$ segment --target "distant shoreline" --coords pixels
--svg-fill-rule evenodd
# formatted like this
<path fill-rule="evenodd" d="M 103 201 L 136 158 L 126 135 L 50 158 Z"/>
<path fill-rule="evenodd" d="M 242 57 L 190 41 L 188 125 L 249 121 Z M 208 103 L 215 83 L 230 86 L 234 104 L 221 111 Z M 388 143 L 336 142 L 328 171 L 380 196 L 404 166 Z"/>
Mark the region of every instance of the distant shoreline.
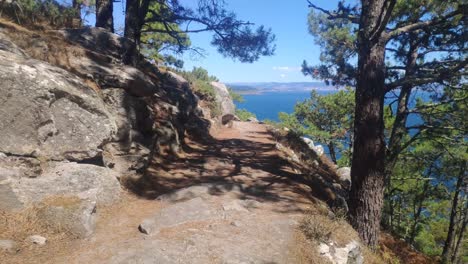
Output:
<path fill-rule="evenodd" d="M 279 89 L 251 90 L 238 90 L 234 88 L 232 90 L 237 93 L 243 95 L 259 95 L 267 93 L 299 93 L 315 91 L 338 91 L 342 88 L 333 87 L 327 88 L 321 87 L 319 88 L 315 88 L 299 90 L 287 89 Z"/>

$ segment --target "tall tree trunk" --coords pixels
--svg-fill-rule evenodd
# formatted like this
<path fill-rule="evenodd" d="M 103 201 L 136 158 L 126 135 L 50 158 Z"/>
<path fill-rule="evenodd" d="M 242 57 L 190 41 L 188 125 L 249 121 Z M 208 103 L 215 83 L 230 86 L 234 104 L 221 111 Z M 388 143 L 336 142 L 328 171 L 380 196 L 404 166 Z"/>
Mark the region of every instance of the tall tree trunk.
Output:
<path fill-rule="evenodd" d="M 459 196 L 463 183 L 464 179 L 466 166 L 466 161 L 462 161 L 460 168 L 460 173 L 457 180 L 456 187 L 452 204 L 449 227 L 446 240 L 444 246 L 442 254 L 442 263 L 449 263 L 450 255 L 453 250 L 453 242 L 455 235 L 455 227 L 456 221 Z"/>
<path fill-rule="evenodd" d="M 139 44 L 141 30 L 139 30 L 140 19 L 138 15 L 139 15 L 140 1 L 138 0 L 126 0 L 126 5 L 125 22 L 124 37 L 125 37 L 134 41 L 136 43 L 134 44 Z"/>
<path fill-rule="evenodd" d="M 351 174 L 352 186 L 350 193 L 350 215 L 351 223 L 366 244 L 373 248 L 377 245 L 378 241 L 384 194 L 385 176 L 385 151 L 383 111 L 385 90 L 385 47 L 387 40 L 382 33 L 387 23 L 395 1 L 377 0 L 362 0 L 362 9 L 358 37 L 358 71 L 356 91 L 355 127 L 354 145 Z"/>
<path fill-rule="evenodd" d="M 460 246 L 463 242 L 465 231 L 468 224 L 468 202 L 465 198 L 465 206 L 463 210 L 464 214 L 463 213 L 464 216 L 461 225 L 462 225 L 459 232 L 458 237 L 451 260 L 452 263 L 456 263 L 459 262 L 460 254 Z"/>
<path fill-rule="evenodd" d="M 96 22 L 95 26 L 98 27 L 104 28 L 114 33 L 113 11 L 113 0 L 96 0 Z"/>
<path fill-rule="evenodd" d="M 149 8 L 149 0 L 142 0 L 140 5 L 140 0 L 127 0 L 126 3 L 125 26 L 124 33 L 124 37 L 129 39 L 133 41 L 138 51 L 141 41 L 141 34 L 142 28 L 145 22 L 145 18 Z M 138 64 L 139 59 L 137 54 L 129 54 L 128 56 L 124 56 L 124 63 L 134 65 Z"/>

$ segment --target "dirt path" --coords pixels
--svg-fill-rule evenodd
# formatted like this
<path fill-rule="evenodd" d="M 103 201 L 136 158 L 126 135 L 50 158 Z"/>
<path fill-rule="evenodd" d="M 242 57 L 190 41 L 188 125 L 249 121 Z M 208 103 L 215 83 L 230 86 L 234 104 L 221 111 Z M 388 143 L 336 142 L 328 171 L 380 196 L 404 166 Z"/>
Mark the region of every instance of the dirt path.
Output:
<path fill-rule="evenodd" d="M 223 128 L 215 133 L 212 144 L 202 145 L 191 142 L 185 158 L 172 161 L 153 169 L 151 177 L 137 180 L 136 185 L 141 189 L 138 194 L 126 194 L 121 204 L 98 211 L 98 221 L 95 236 L 86 240 L 77 240 L 62 244 L 55 253 L 47 250 L 33 259 L 42 263 L 267 263 L 297 263 L 306 259 L 297 247 L 298 240 L 296 227 L 304 212 L 312 206 L 313 198 L 307 185 L 300 183 L 302 177 L 276 150 L 274 141 L 262 124 L 235 122 L 232 128 Z M 161 222 L 165 219 L 170 219 L 169 223 L 160 223 L 155 234 L 147 235 L 140 233 L 137 228 L 146 218 Z M 154 200 L 159 194 L 174 190 L 181 190 L 182 199 L 174 199 Z M 187 192 L 197 197 L 203 197 L 196 206 L 184 207 Z M 205 212 L 191 211 L 206 207 Z M 205 218 L 199 218 L 199 214 L 206 214 Z"/>

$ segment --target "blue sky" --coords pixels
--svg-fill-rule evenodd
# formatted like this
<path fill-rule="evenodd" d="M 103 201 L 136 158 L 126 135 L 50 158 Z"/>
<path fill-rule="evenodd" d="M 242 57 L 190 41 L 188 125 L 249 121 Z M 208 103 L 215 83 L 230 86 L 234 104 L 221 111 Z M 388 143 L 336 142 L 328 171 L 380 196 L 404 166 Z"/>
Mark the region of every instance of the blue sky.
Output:
<path fill-rule="evenodd" d="M 290 82 L 313 81 L 310 77 L 305 77 L 300 71 L 301 62 L 305 59 L 311 64 L 319 63 L 319 47 L 315 45 L 312 36 L 308 33 L 307 24 L 307 16 L 309 9 L 306 0 L 291 0 L 287 1 L 273 0 L 226 0 L 227 9 L 235 12 L 239 19 L 251 21 L 257 25 L 264 25 L 271 28 L 276 37 L 276 50 L 275 55 L 261 58 L 256 62 L 250 64 L 246 63 L 241 63 L 230 58 L 226 58 L 219 54 L 210 44 L 212 34 L 208 32 L 204 33 L 191 34 L 190 37 L 194 46 L 202 48 L 206 51 L 206 57 L 202 58 L 185 54 L 182 58 L 185 62 L 184 68 L 188 70 L 195 66 L 201 66 L 209 71 L 209 73 L 216 76 L 223 82 Z M 123 3 L 114 3 L 114 16 L 116 29 L 123 28 Z M 315 4 L 327 9 L 334 9 L 337 4 L 337 0 L 313 0 Z M 193 5 L 197 0 L 180 0 L 184 4 Z M 88 23 L 94 24 L 94 13 L 87 17 Z"/>

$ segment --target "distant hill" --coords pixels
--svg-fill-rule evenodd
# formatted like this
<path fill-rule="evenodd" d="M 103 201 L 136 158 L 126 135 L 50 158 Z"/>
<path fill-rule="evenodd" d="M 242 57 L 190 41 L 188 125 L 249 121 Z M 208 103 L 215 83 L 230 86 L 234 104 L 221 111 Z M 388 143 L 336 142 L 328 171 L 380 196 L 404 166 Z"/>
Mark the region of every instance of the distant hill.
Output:
<path fill-rule="evenodd" d="M 328 86 L 322 82 L 286 82 L 282 83 L 278 82 L 239 82 L 235 83 L 228 83 L 227 85 L 235 91 L 242 94 L 253 94 L 267 92 L 284 92 L 305 91 L 309 91 L 314 89 L 319 90 L 329 90 L 336 88 L 333 86 Z"/>

